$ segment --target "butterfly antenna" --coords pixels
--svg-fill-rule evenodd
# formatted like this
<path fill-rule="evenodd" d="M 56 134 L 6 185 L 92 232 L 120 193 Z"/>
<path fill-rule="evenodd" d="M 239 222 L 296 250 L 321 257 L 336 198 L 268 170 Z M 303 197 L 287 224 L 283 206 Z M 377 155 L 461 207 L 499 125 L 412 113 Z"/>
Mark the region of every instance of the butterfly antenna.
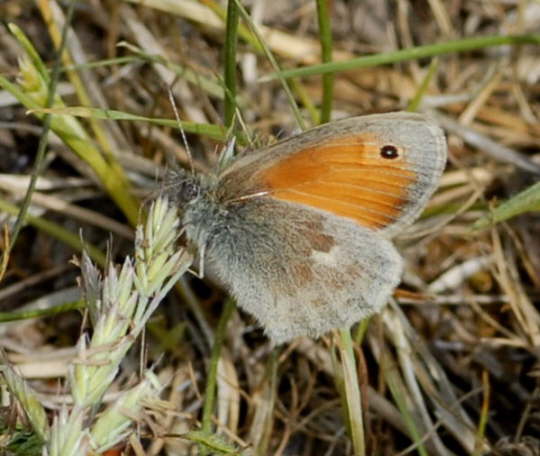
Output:
<path fill-rule="evenodd" d="M 175 84 L 175 80 L 172 85 L 168 87 L 168 96 L 179 128 L 184 146 L 185 147 L 191 172 L 194 173 L 194 169 L 193 156 L 183 128 L 182 124 L 177 107 L 172 90 L 172 86 Z"/>

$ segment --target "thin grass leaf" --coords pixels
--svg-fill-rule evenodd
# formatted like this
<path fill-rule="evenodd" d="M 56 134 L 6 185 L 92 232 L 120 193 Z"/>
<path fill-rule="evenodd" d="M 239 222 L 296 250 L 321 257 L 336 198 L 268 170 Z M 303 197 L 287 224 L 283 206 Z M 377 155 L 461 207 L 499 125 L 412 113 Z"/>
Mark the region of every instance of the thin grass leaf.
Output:
<path fill-rule="evenodd" d="M 297 123 L 303 131 L 305 128 L 305 124 L 289 86 L 289 85 L 285 79 L 281 77 L 281 71 L 278 63 L 270 49 L 266 44 L 264 39 L 258 30 L 257 26 L 251 20 L 247 12 L 239 0 L 235 0 L 237 7 L 243 18 L 248 24 L 252 32 L 256 37 L 258 42 L 264 51 L 265 55 L 273 67 L 277 72 L 275 73 L 280 81 L 283 88 L 288 98 L 289 104 L 292 110 Z"/>
<path fill-rule="evenodd" d="M 420 106 L 422 99 L 426 93 L 429 87 L 429 85 L 438 68 L 438 59 L 433 59 L 430 64 L 428 71 L 423 79 L 421 84 L 416 93 L 408 105 L 406 110 L 412 112 L 416 112 Z"/>
<path fill-rule="evenodd" d="M 204 399 L 203 412 L 200 435 L 205 436 L 212 441 L 212 416 L 214 412 L 214 406 L 216 394 L 218 365 L 219 359 L 221 355 L 221 350 L 225 337 L 227 325 L 231 316 L 235 309 L 235 305 L 233 300 L 229 298 L 226 302 L 219 321 L 218 327 L 216 331 L 207 377 Z M 200 441 L 203 443 L 199 448 L 202 455 L 209 455 L 208 450 L 213 448 L 207 446 L 204 441 Z"/>
<path fill-rule="evenodd" d="M 180 78 L 185 80 L 212 96 L 221 99 L 225 99 L 223 84 L 217 78 L 213 78 L 207 75 L 201 75 L 200 73 L 180 64 L 172 62 L 162 56 L 149 54 L 133 44 L 121 42 L 117 47 L 123 47 L 132 51 L 135 55 L 120 57 L 113 59 L 104 59 L 99 61 L 91 62 L 85 64 L 75 65 L 73 69 L 99 67 L 113 65 L 118 65 L 133 62 L 148 62 L 162 65 L 171 70 Z M 241 101 L 245 104 L 245 99 Z"/>
<path fill-rule="evenodd" d="M 216 435 L 208 434 L 202 431 L 192 431 L 182 436 L 185 438 L 194 442 L 198 443 L 200 448 L 207 448 L 212 451 L 211 455 L 227 455 L 236 456 L 241 454 L 235 446 L 227 443 L 220 437 Z"/>
<path fill-rule="evenodd" d="M 502 203 L 489 214 L 476 221 L 473 225 L 473 230 L 480 230 L 527 212 L 533 212 L 540 211 L 540 183 L 539 181 L 508 200 Z"/>
<path fill-rule="evenodd" d="M 59 45 L 56 54 L 52 72 L 49 76 L 38 54 L 19 28 L 11 23 L 9 29 L 23 47 L 26 53 L 23 59 L 20 60 L 22 76 L 28 80 L 33 77 L 37 89 L 47 93 L 42 93 L 44 100 L 44 106 L 49 108 L 57 102 L 59 98 L 56 94 L 56 90 L 60 75 L 60 69 L 61 57 L 66 43 L 67 33 L 67 28 L 63 31 Z M 45 115 L 43 119 L 43 127 L 38 145 L 33 167 L 31 178 L 12 232 L 11 242 L 7 250 L 11 250 L 16 242 L 21 229 L 23 225 L 25 216 L 29 210 L 31 203 L 32 195 L 35 189 L 38 177 L 40 175 L 47 151 L 48 137 L 51 126 L 51 116 Z M 74 2 L 69 6 L 68 15 L 68 24 L 70 23 L 74 13 Z M 40 76 L 31 73 L 37 73 L 32 69 L 36 69 Z"/>
<path fill-rule="evenodd" d="M 359 386 L 358 373 L 353 348 L 351 335 L 349 329 L 341 329 L 338 331 L 337 344 L 341 357 L 341 372 L 343 383 L 347 408 L 347 414 L 354 451 L 355 456 L 364 456 L 366 450 L 363 417 L 362 403 Z"/>
<path fill-rule="evenodd" d="M 483 371 L 482 375 L 483 389 L 483 398 L 481 410 L 476 437 L 477 437 L 477 440 L 473 456 L 479 456 L 485 453 L 485 438 L 486 430 L 489 420 L 490 405 L 491 395 L 491 388 L 488 371 Z"/>
<path fill-rule="evenodd" d="M 47 440 L 47 456 L 78 456 L 87 454 L 89 440 L 88 433 L 84 428 L 83 422 L 86 414 L 84 409 L 75 406 L 69 413 L 64 406 L 55 418 Z"/>
<path fill-rule="evenodd" d="M 24 320 L 28 320 L 34 318 L 41 318 L 54 316 L 74 310 L 80 310 L 85 308 L 86 304 L 81 300 L 77 301 L 69 302 L 45 309 L 39 309 L 16 312 L 0 312 L 0 323 L 10 322 Z"/>
<path fill-rule="evenodd" d="M 48 113 L 60 116 L 70 116 L 84 118 L 92 118 L 121 121 L 119 120 L 138 121 L 175 128 L 179 126 L 176 119 L 167 119 L 146 117 L 115 110 L 78 106 L 80 107 L 64 107 L 47 109 L 41 108 L 30 109 L 30 112 L 39 114 Z M 220 126 L 209 124 L 203 124 L 185 121 L 181 121 L 181 126 L 186 132 L 203 135 L 218 140 L 225 140 L 226 132 L 224 128 Z"/>
<path fill-rule="evenodd" d="M 366 56 L 339 62 L 325 63 L 272 73 L 261 78 L 259 82 L 264 82 L 278 78 L 285 78 L 302 77 L 326 74 L 401 62 L 411 60 L 433 57 L 446 54 L 463 52 L 504 45 L 540 44 L 540 35 L 517 35 L 515 36 L 494 36 L 470 38 L 443 43 L 421 46 L 385 53 Z"/>
<path fill-rule="evenodd" d="M 399 373 L 397 362 L 389 352 L 383 354 L 380 361 L 381 369 L 384 373 L 384 377 L 396 404 L 401 414 L 403 420 L 409 432 L 409 436 L 416 446 L 418 453 L 422 456 L 429 456 L 422 442 L 421 433 L 411 411 L 412 407 L 411 405 L 412 401 L 408 396 L 405 384 Z"/>

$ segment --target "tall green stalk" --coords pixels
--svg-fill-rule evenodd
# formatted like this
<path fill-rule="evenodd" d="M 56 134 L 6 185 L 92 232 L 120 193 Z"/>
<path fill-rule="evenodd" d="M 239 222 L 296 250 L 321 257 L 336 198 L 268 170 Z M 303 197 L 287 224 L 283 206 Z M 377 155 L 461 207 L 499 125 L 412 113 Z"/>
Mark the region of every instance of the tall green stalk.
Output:
<path fill-rule="evenodd" d="M 224 123 L 228 130 L 233 125 L 236 108 L 236 54 L 238 35 L 239 12 L 236 4 L 233 0 L 229 0 L 227 8 L 226 31 L 224 53 L 224 78 L 225 88 L 224 111 Z"/>
<path fill-rule="evenodd" d="M 317 7 L 319 30 L 319 34 L 321 46 L 321 56 L 322 62 L 327 63 L 332 62 L 332 51 L 333 45 L 331 25 L 331 17 L 328 6 L 329 0 L 317 0 Z M 320 120 L 320 124 L 330 122 L 333 96 L 333 91 L 334 73 L 327 73 L 322 76 L 322 98 Z"/>

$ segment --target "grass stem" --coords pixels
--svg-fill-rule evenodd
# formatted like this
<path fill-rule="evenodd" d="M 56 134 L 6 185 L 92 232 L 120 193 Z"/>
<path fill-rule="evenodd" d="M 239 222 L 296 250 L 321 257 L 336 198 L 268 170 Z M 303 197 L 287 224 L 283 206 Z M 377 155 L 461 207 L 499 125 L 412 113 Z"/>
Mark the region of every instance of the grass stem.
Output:
<path fill-rule="evenodd" d="M 225 88 L 224 111 L 224 123 L 228 130 L 232 127 L 236 110 L 236 53 L 238 37 L 239 12 L 235 0 L 229 0 L 227 7 L 226 30 L 224 53 L 224 78 Z"/>
<path fill-rule="evenodd" d="M 317 0 L 317 6 L 319 30 L 319 34 L 321 46 L 321 54 L 322 62 L 327 63 L 332 62 L 332 53 L 333 45 L 331 23 L 331 15 L 329 11 L 329 0 Z M 327 73 L 322 76 L 322 98 L 320 119 L 320 123 L 325 123 L 329 121 L 330 122 L 333 96 L 333 89 L 334 75 L 331 73 Z"/>
<path fill-rule="evenodd" d="M 205 390 L 202 421 L 201 432 L 206 435 L 212 434 L 212 415 L 214 412 L 214 408 L 216 396 L 217 378 L 218 363 L 220 358 L 222 345 L 225 337 L 227 324 L 235 308 L 234 300 L 228 299 L 225 304 L 216 332 L 214 343 L 212 349 L 207 381 Z M 201 446 L 200 451 L 202 455 L 209 455 L 207 447 Z"/>
<path fill-rule="evenodd" d="M 349 425 L 355 456 L 363 456 L 366 454 L 362 404 L 356 365 L 354 354 L 352 338 L 349 329 L 340 329 L 338 339 L 338 347 L 340 354 L 345 395 Z"/>

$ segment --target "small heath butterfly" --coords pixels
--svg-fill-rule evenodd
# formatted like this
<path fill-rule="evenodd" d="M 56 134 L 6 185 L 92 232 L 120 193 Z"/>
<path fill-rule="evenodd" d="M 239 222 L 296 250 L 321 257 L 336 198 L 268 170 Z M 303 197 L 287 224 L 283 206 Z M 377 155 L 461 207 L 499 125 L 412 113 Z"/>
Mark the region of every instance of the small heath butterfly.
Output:
<path fill-rule="evenodd" d="M 317 337 L 334 328 L 347 327 L 381 309 L 399 283 L 403 266 L 401 257 L 390 240 L 415 220 L 434 191 L 446 162 L 446 141 L 441 129 L 418 113 L 397 112 L 344 119 L 317 127 L 258 151 L 247 153 L 230 160 L 210 175 L 201 175 L 182 170 L 171 172 L 166 179 L 165 193 L 181 206 L 183 223 L 188 242 L 197 248 L 201 259 L 230 291 L 241 307 L 256 318 L 274 343 L 281 343 L 297 336 Z"/>

